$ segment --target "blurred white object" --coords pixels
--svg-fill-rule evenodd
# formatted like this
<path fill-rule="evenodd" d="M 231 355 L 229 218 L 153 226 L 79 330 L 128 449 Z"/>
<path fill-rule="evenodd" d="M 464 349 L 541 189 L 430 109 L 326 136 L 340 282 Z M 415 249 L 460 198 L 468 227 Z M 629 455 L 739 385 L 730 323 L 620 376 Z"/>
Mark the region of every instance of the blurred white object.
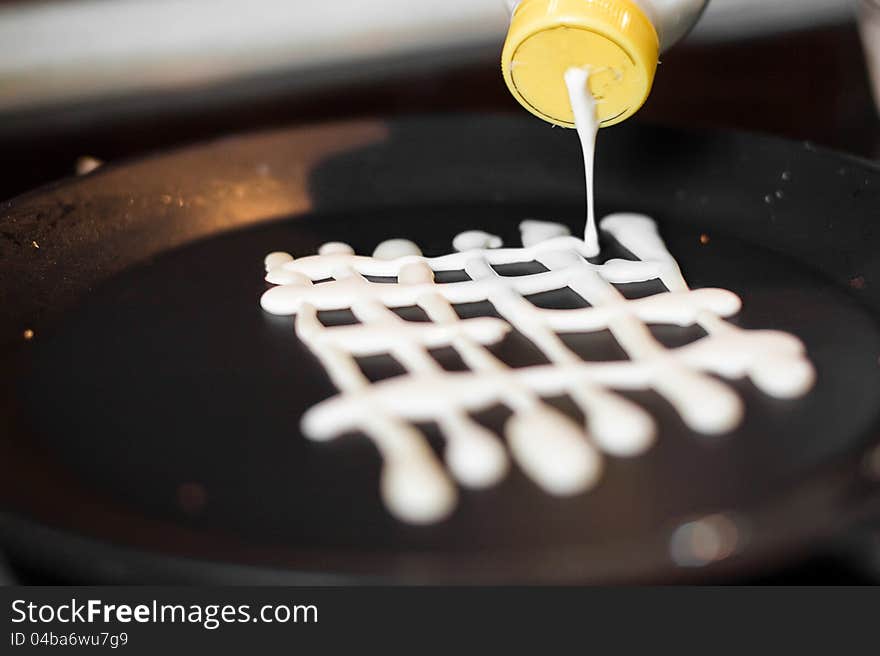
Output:
<path fill-rule="evenodd" d="M 868 70 L 870 75 L 875 102 L 875 106 L 880 112 L 880 0 L 861 0 L 858 13 L 859 19 L 859 27 L 865 52 Z"/>
<path fill-rule="evenodd" d="M 464 47 L 501 45 L 509 18 L 502 0 L 448 0 L 413 4 L 412 0 L 335 0 L 328 2 L 293 0 L 57 0 L 0 4 L 0 110 L 134 91 L 146 91 L 205 84 L 259 73 L 308 70 L 351 62 L 350 74 L 358 74 L 359 65 L 417 53 L 446 52 L 451 62 Z M 713 0 L 692 38 L 727 39 L 841 20 L 852 12 L 846 0 Z"/>
<path fill-rule="evenodd" d="M 503 33 L 505 17 L 503 5 L 493 0 L 448 0 L 436 3 L 421 3 L 415 12 L 411 0 L 336 0 L 329 2 L 290 0 L 69 0 L 60 2 L 26 3 L 0 6 L 0 107 L 18 106 L 77 96 L 142 89 L 182 87 L 252 74 L 358 61 L 487 41 Z"/>
<path fill-rule="evenodd" d="M 718 41 L 733 40 L 750 36 L 756 36 L 837 23 L 853 19 L 853 0 L 712 0 L 704 16 L 696 28 L 692 36 L 697 41 Z"/>

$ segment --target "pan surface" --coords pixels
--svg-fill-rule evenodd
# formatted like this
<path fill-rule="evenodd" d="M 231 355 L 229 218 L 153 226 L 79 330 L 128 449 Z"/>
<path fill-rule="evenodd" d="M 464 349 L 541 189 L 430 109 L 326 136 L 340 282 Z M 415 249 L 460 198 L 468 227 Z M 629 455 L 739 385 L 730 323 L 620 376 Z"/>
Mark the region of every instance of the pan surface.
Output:
<path fill-rule="evenodd" d="M 125 580 L 492 582 L 590 582 L 718 579 L 753 571 L 835 532 L 879 491 L 869 466 L 880 438 L 880 227 L 880 172 L 869 164 L 797 143 L 739 134 L 685 132 L 633 124 L 601 132 L 596 172 L 599 214 L 633 210 L 651 215 L 692 287 L 728 287 L 745 301 L 736 325 L 784 330 L 801 337 L 819 373 L 816 388 L 801 400 L 773 401 L 742 380 L 733 384 L 747 405 L 744 424 L 722 439 L 692 434 L 663 400 L 649 392 L 630 395 L 658 418 L 659 440 L 651 452 L 633 459 L 609 458 L 602 483 L 592 492 L 563 499 L 545 494 L 515 467 L 500 485 L 484 491 L 462 491 L 455 514 L 439 524 L 413 527 L 391 518 L 378 498 L 379 456 L 368 441 L 355 434 L 324 444 L 309 443 L 298 431 L 302 412 L 335 392 L 323 369 L 292 333 L 293 319 L 269 316 L 260 309 L 264 254 L 281 249 L 302 257 L 328 241 L 346 241 L 362 254 L 393 236 L 413 239 L 431 256 L 448 252 L 455 233 L 478 227 L 518 244 L 517 223 L 526 218 L 561 221 L 578 233 L 583 225 L 583 178 L 576 135 L 529 120 L 487 115 L 325 125 L 236 137 L 117 166 L 43 189 L 0 206 L 0 329 L 2 333 L 2 538 L 12 552 L 90 579 Z M 720 526 L 734 532 L 724 549 L 706 558 L 682 556 L 682 537 Z M 572 343 L 592 360 L 621 357 L 611 335 L 599 333 Z M 696 329 L 661 326 L 654 332 L 667 346 L 688 343 L 701 335 Z M 515 336 L 500 344 L 498 353 L 515 365 L 530 361 L 525 344 Z M 394 362 L 380 358 L 370 364 L 376 377 L 396 374 Z M 539 302 L 560 308 L 571 300 L 551 293 Z M 499 426 L 505 413 L 497 407 L 480 419 Z M 658 291 L 646 283 L 626 290 L 637 295 Z M 451 353 L 438 353 L 441 363 L 455 367 Z M 488 304 L 468 311 L 491 314 Z"/>

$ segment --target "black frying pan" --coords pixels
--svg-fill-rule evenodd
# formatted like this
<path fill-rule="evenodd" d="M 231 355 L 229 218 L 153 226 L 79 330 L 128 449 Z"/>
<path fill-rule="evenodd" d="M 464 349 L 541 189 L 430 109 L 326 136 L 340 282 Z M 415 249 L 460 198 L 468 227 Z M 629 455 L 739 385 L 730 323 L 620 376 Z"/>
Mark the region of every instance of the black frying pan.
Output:
<path fill-rule="evenodd" d="M 405 525 L 388 516 L 378 497 L 379 458 L 368 442 L 353 434 L 330 444 L 310 444 L 296 429 L 303 410 L 334 392 L 322 369 L 292 334 L 292 320 L 267 316 L 259 308 L 263 254 L 280 247 L 302 256 L 327 240 L 345 240 L 364 253 L 385 237 L 408 236 L 440 255 L 459 230 L 481 226 L 517 244 L 516 224 L 525 217 L 559 220 L 578 230 L 583 222 L 583 180 L 575 134 L 533 121 L 486 115 L 335 124 L 236 137 L 105 169 L 34 192 L 0 206 L 0 337 L 2 344 L 0 475 L 3 545 L 15 556 L 79 579 L 113 581 L 203 580 L 220 581 L 577 582 L 719 580 L 769 567 L 864 517 L 880 490 L 869 463 L 880 439 L 880 224 L 880 172 L 870 164 L 801 144 L 737 134 L 683 132 L 631 124 L 601 132 L 597 167 L 598 210 L 651 213 L 692 286 L 725 286 L 744 297 L 739 325 L 787 330 L 803 338 L 820 373 L 816 389 L 801 401 L 772 401 L 743 382 L 735 385 L 749 407 L 744 425 L 722 440 L 708 440 L 689 432 L 661 400 L 647 393 L 635 397 L 658 417 L 661 439 L 647 456 L 610 460 L 602 484 L 591 493 L 564 500 L 544 494 L 516 469 L 496 489 L 463 493 L 451 519 L 425 528 Z M 718 518 L 737 533 L 731 549 L 705 560 L 680 558 L 681 526 L 713 527 Z M 598 358 L 614 356 L 614 344 L 601 334 L 578 345 Z M 699 337 L 692 329 L 661 327 L 657 336 L 672 346 Z M 393 372 L 393 362 L 372 362 L 382 376 Z M 504 420 L 498 408 L 483 417 L 488 424 Z M 519 358 L 515 341 L 506 355 Z"/>

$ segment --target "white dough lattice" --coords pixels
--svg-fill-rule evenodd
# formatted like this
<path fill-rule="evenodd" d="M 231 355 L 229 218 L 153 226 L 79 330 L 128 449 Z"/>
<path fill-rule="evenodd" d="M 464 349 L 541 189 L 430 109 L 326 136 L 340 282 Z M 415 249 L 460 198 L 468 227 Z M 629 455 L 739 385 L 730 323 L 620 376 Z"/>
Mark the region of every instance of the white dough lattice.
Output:
<path fill-rule="evenodd" d="M 604 218 L 600 228 L 636 258 L 590 263 L 585 243 L 559 224 L 528 220 L 521 224 L 522 248 L 503 248 L 499 238 L 477 231 L 459 234 L 453 242 L 458 252 L 438 257 L 423 257 L 415 244 L 401 239 L 381 243 L 372 257 L 356 255 L 345 243 L 324 244 L 318 254 L 297 259 L 279 251 L 266 257 L 267 281 L 276 285 L 262 296 L 262 307 L 273 314 L 296 315 L 295 332 L 321 362 L 340 393 L 310 409 L 301 420 L 304 434 L 312 440 L 328 440 L 348 431 L 360 431 L 373 441 L 383 458 L 382 495 L 392 513 L 411 523 L 438 521 L 454 508 L 457 493 L 451 477 L 466 487 L 486 487 L 503 477 L 510 462 L 501 439 L 471 418 L 474 412 L 501 403 L 512 411 L 502 433 L 515 462 L 543 489 L 558 496 L 585 492 L 601 478 L 602 453 L 631 457 L 647 450 L 656 437 L 653 417 L 616 391 L 652 389 L 669 402 L 689 428 L 706 435 L 727 432 L 742 420 L 741 398 L 721 379 L 748 376 L 763 393 L 785 398 L 805 394 L 815 377 L 801 342 L 789 333 L 741 329 L 723 320 L 739 311 L 741 299 L 726 289 L 690 289 L 649 217 L 621 213 Z M 564 344 L 561 333 L 609 331 L 629 357 L 620 361 L 588 362 Z M 489 347 L 502 340 L 514 328 L 539 348 L 549 364 L 512 368 L 495 356 Z M 650 324 L 699 325 L 707 335 L 681 348 L 667 349 L 651 335 Z M 358 357 L 388 354 L 404 367 L 405 374 L 371 383 L 359 366 Z M 536 307 L 527 296 L 566 288 L 581 296 L 590 306 L 563 310 Z M 625 298 L 615 285 L 657 279 L 668 291 L 635 300 Z M 435 421 L 446 441 L 443 466 L 414 423 Z M 459 318 L 455 304 L 488 300 L 501 317 Z M 428 350 L 441 347 L 453 347 L 469 370 L 446 371 Z M 583 426 L 542 399 L 567 394 L 587 418 Z M 538 261 L 547 271 L 519 276 L 499 275 L 494 266 Z M 326 327 L 318 317 L 321 310 L 351 310 L 359 323 Z M 418 306 L 431 321 L 406 321 L 391 309 Z M 435 272 L 463 269 L 470 280 L 437 284 Z M 371 281 L 370 277 L 391 277 L 395 282 Z"/>

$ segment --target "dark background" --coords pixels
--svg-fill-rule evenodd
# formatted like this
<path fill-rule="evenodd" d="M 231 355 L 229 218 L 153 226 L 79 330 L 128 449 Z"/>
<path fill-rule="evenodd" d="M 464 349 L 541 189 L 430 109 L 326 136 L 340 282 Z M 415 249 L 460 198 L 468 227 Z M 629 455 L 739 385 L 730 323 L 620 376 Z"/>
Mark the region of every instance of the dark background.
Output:
<path fill-rule="evenodd" d="M 445 66 L 435 73 L 395 73 L 393 65 L 373 82 L 341 85 L 326 81 L 307 90 L 280 74 L 213 87 L 136 97 L 108 98 L 95 102 L 0 115 L 0 199 L 7 199 L 74 172 L 76 159 L 86 154 L 111 162 L 231 133 L 278 126 L 364 116 L 387 116 L 422 112 L 439 113 L 484 111 L 522 113 L 499 76 L 496 49 L 488 48 L 463 63 Z M 859 34 L 853 22 L 829 27 L 724 44 L 682 45 L 664 56 L 650 100 L 633 120 L 763 132 L 827 146 L 873 160 L 880 158 L 880 122 L 872 98 Z M 868 527 L 850 543 L 836 544 L 809 562 L 754 582 L 767 583 L 868 583 L 880 580 L 854 554 L 862 555 L 873 543 L 880 554 L 880 540 Z M 25 583 L 49 583 L 41 573 L 18 570 L 16 576 Z"/>
<path fill-rule="evenodd" d="M 312 72 L 312 84 L 304 84 L 301 76 L 277 74 L 193 90 L 93 101 L 81 104 L 0 115 L 0 199 L 9 198 L 54 179 L 73 174 L 77 157 L 89 155 L 109 162 L 236 132 L 301 123 L 364 116 L 386 116 L 422 112 L 441 113 L 475 111 L 524 112 L 506 89 L 498 69 L 498 43 L 460 57 L 457 65 L 446 55 L 438 71 L 426 55 L 423 65 L 401 67 L 398 62 L 377 63 L 371 82 L 334 84 L 334 70 Z M 736 42 L 690 45 L 686 42 L 663 56 L 649 101 L 632 120 L 765 132 L 827 146 L 872 159 L 880 157 L 880 123 L 872 100 L 863 52 L 855 22 L 816 29 Z"/>

